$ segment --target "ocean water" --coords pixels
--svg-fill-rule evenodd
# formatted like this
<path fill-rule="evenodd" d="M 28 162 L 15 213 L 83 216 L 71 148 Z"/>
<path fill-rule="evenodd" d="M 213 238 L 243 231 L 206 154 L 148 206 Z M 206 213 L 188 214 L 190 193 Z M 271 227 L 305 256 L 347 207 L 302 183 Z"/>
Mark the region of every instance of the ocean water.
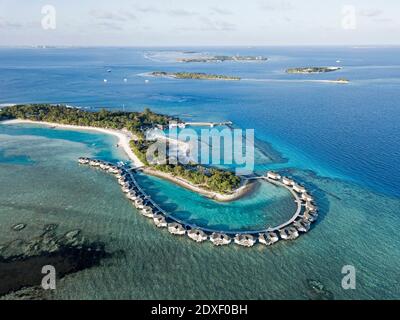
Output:
<path fill-rule="evenodd" d="M 111 175 L 76 165 L 76 158 L 85 155 L 113 160 L 126 159 L 113 138 L 102 134 L 45 128 L 32 125 L 0 125 L 0 242 L 35 235 L 45 223 L 58 223 L 61 229 L 81 228 L 89 236 L 105 242 L 107 250 L 114 254 L 99 266 L 65 277 L 51 298 L 154 298 L 177 299 L 191 298 L 306 299 L 314 297 L 307 283 L 311 278 L 320 281 L 338 299 L 399 298 L 398 266 L 400 255 L 398 229 L 400 222 L 398 213 L 400 190 L 400 111 L 398 107 L 400 83 L 400 48 L 264 48 L 189 48 L 199 52 L 263 55 L 270 58 L 268 62 L 250 63 L 183 64 L 173 61 L 179 52 L 188 48 L 150 48 L 0 49 L 0 103 L 44 102 L 63 103 L 93 109 L 105 107 L 112 109 L 141 110 L 145 107 L 191 120 L 233 121 L 236 127 L 255 129 L 258 147 L 266 156 L 256 158 L 256 172 L 261 173 L 270 168 L 281 169 L 304 183 L 315 195 L 320 211 L 320 218 L 310 232 L 293 242 L 282 242 L 270 248 L 259 246 L 249 249 L 235 247 L 215 248 L 209 243 L 198 245 L 187 239 L 176 238 L 154 227 L 151 222 L 140 216 L 125 198 Z M 280 189 L 262 183 L 250 196 L 231 203 L 219 204 L 157 178 L 140 176 L 141 184 L 161 205 L 180 218 L 200 225 L 226 229 L 246 229 L 278 223 L 294 209 L 290 196 Z M 156 70 L 209 72 L 238 75 L 245 79 L 239 82 L 185 81 L 153 78 L 146 84 L 142 73 Z M 315 75 L 286 75 L 285 68 L 310 65 L 341 65 L 344 69 L 335 73 Z M 341 288 L 342 266 L 351 264 L 357 269 L 357 290 L 345 290 Z M 344 77 L 351 79 L 349 86 L 305 81 L 310 80 L 333 79 Z M 11 226 L 23 222 L 28 226 L 17 234 L 10 231 Z"/>

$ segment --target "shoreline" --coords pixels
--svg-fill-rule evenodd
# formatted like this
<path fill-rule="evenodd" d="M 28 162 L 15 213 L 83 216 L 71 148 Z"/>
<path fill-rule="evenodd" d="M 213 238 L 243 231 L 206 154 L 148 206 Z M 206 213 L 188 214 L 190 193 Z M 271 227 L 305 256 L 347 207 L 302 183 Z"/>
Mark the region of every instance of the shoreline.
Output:
<path fill-rule="evenodd" d="M 175 184 L 214 200 L 221 202 L 228 202 L 236 200 L 243 197 L 253 191 L 256 184 L 252 182 L 244 181 L 246 182 L 231 194 L 222 194 L 217 192 L 204 189 L 192 184 L 186 180 L 178 177 L 173 176 L 170 174 L 158 171 L 150 167 L 146 167 L 143 163 L 134 153 L 131 149 L 129 142 L 134 138 L 133 134 L 126 130 L 107 129 L 103 128 L 53 123 L 51 122 L 37 121 L 22 119 L 13 119 L 11 120 L 0 121 L 0 124 L 37 124 L 56 128 L 77 130 L 94 131 L 112 135 L 118 137 L 118 145 L 121 146 L 128 157 L 133 163 L 135 169 L 138 169 L 146 174 L 162 178 Z"/>

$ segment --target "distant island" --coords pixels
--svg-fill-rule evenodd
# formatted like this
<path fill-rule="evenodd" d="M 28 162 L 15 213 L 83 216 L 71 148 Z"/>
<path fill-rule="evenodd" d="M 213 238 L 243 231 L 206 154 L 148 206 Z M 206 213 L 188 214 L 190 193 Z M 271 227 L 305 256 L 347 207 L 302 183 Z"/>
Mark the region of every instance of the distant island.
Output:
<path fill-rule="evenodd" d="M 339 78 L 335 80 L 333 80 L 337 83 L 347 84 L 351 81 L 345 78 Z"/>
<path fill-rule="evenodd" d="M 268 60 L 268 58 L 260 56 L 245 56 L 235 55 L 231 56 L 225 55 L 217 55 L 213 56 L 194 57 L 190 58 L 178 58 L 177 60 L 178 62 L 189 63 L 195 62 L 196 63 L 209 63 L 216 62 L 235 61 L 243 62 L 260 61 L 264 61 Z"/>
<path fill-rule="evenodd" d="M 296 68 L 290 68 L 286 70 L 286 73 L 293 74 L 305 74 L 322 73 L 333 72 L 342 69 L 341 67 L 300 67 Z"/>
<path fill-rule="evenodd" d="M 236 81 L 241 80 L 241 78 L 236 76 L 219 75 L 215 74 L 198 73 L 188 72 L 174 72 L 154 71 L 156 72 L 151 72 L 150 75 L 156 77 L 169 77 L 179 79 L 185 79 L 206 80 L 231 80 Z"/>
<path fill-rule="evenodd" d="M 217 168 L 210 168 L 195 163 L 183 164 L 158 163 L 152 164 L 147 161 L 146 153 L 148 149 L 154 142 L 145 139 L 148 130 L 167 127 L 171 121 L 181 121 L 177 118 L 155 113 L 146 108 L 143 112 L 127 112 L 102 110 L 97 112 L 93 112 L 61 105 L 37 104 L 7 106 L 0 110 L 0 121 L 5 121 L 13 123 L 36 123 L 63 128 L 94 130 L 113 135 L 119 138 L 118 145 L 123 148 L 134 164 L 137 169 L 149 174 L 163 178 L 196 192 L 219 201 L 229 201 L 239 198 L 252 188 L 240 178 L 230 171 Z"/>

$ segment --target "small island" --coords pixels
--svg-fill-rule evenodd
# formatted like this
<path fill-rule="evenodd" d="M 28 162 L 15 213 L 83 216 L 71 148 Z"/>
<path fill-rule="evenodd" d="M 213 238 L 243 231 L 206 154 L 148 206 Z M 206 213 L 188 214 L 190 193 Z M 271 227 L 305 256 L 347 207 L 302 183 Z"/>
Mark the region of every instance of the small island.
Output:
<path fill-rule="evenodd" d="M 337 71 L 343 68 L 339 67 L 299 67 L 297 68 L 290 68 L 286 70 L 286 73 L 291 74 L 307 74 L 324 73 Z"/>
<path fill-rule="evenodd" d="M 156 72 L 151 72 L 150 75 L 154 77 L 166 77 L 178 79 L 184 79 L 205 80 L 217 80 L 236 81 L 241 80 L 241 78 L 236 76 L 219 75 L 215 74 L 198 73 L 188 72 L 174 72 L 154 71 Z"/>
<path fill-rule="evenodd" d="M 156 163 L 152 164 L 147 161 L 146 155 L 148 148 L 155 142 L 145 139 L 147 131 L 167 127 L 170 122 L 183 122 L 177 118 L 155 113 L 147 108 L 142 112 L 126 112 L 102 110 L 95 112 L 60 105 L 38 104 L 28 104 L 5 107 L 0 110 L 0 121 L 13 121 L 17 123 L 35 123 L 48 125 L 52 127 L 91 130 L 99 131 L 117 136 L 120 140 L 118 145 L 122 147 L 131 159 L 137 169 L 149 174 L 169 180 L 179 185 L 213 199 L 221 201 L 229 201 L 234 200 L 242 196 L 252 188 L 243 180 L 230 171 L 217 168 L 210 168 L 196 163 L 182 164 Z"/>
<path fill-rule="evenodd" d="M 346 78 L 339 78 L 335 80 L 333 80 L 337 83 L 342 84 L 346 84 L 351 83 L 349 82 L 351 81 Z"/>
<path fill-rule="evenodd" d="M 178 62 L 189 63 L 210 63 L 221 62 L 230 61 L 243 62 L 262 61 L 266 61 L 269 59 L 268 58 L 261 56 L 245 56 L 235 55 L 231 56 L 225 55 L 216 55 L 214 56 L 204 56 L 200 57 L 184 58 L 178 58 L 177 60 Z"/>

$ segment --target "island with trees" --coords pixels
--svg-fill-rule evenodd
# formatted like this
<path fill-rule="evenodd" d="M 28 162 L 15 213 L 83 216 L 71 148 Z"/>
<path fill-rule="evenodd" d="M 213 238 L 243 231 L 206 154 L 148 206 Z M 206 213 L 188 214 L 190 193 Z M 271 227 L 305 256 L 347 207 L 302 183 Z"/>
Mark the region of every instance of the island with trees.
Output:
<path fill-rule="evenodd" d="M 191 72 L 174 72 L 154 71 L 156 72 L 151 72 L 150 75 L 156 77 L 168 77 L 178 79 L 184 79 L 205 80 L 219 80 L 236 81 L 241 80 L 241 78 L 237 76 L 218 75 L 216 74 L 197 73 Z"/>
<path fill-rule="evenodd" d="M 147 108 L 142 112 L 132 112 L 110 111 L 103 109 L 99 111 L 89 111 L 62 105 L 38 104 L 27 104 L 5 107 L 0 110 L 0 121 L 16 119 L 41 123 L 71 126 L 100 128 L 124 133 L 129 132 L 129 142 L 130 150 L 143 164 L 142 170 L 147 173 L 166 178 L 179 184 L 218 200 L 228 197 L 226 201 L 232 200 L 229 196 L 236 192 L 243 182 L 240 177 L 236 176 L 233 172 L 217 168 L 210 168 L 194 163 L 184 164 L 180 163 L 170 164 L 167 159 L 166 163 L 148 163 L 146 155 L 149 146 L 155 142 L 145 139 L 147 130 L 166 127 L 172 121 L 180 121 L 176 117 L 155 113 Z"/>

